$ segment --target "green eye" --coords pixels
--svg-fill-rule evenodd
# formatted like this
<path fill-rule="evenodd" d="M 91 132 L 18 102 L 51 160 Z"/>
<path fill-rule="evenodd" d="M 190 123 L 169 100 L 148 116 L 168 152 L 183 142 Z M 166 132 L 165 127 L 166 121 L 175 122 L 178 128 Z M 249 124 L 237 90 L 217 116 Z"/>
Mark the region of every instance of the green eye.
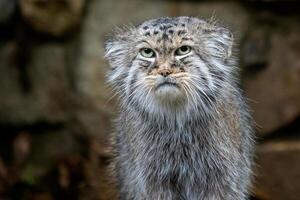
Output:
<path fill-rule="evenodd" d="M 191 47 L 189 46 L 184 45 L 186 46 L 182 46 L 175 51 L 175 55 L 179 56 L 184 55 L 185 55 L 191 52 Z"/>
<path fill-rule="evenodd" d="M 148 48 L 144 48 L 140 50 L 140 54 L 144 57 L 147 58 L 151 58 L 155 57 L 155 53 L 152 49 Z"/>

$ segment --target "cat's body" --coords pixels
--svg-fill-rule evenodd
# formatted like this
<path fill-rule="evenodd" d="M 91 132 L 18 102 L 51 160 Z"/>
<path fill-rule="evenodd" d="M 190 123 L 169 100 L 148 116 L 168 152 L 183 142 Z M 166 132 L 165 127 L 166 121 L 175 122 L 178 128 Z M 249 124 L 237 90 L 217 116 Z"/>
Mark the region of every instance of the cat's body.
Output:
<path fill-rule="evenodd" d="M 253 149 L 252 130 L 248 113 L 236 83 L 234 61 L 230 54 L 232 39 L 230 33 L 224 29 L 195 18 L 179 17 L 152 20 L 145 22 L 138 27 L 119 32 L 114 39 L 107 43 L 107 53 L 112 69 L 108 77 L 110 82 L 120 94 L 121 107 L 120 114 L 116 123 L 115 148 L 115 157 L 112 168 L 115 176 L 119 194 L 119 199 L 130 200 L 239 200 L 247 198 L 249 188 L 251 180 L 251 166 Z"/>

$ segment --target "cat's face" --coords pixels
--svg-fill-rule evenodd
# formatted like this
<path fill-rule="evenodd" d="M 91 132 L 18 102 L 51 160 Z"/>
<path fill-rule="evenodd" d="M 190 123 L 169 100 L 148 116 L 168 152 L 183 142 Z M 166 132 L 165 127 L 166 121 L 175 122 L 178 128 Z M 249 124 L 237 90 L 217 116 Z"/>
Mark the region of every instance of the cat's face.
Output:
<path fill-rule="evenodd" d="M 223 83 L 228 77 L 232 69 L 231 66 L 226 66 L 226 62 L 230 56 L 232 40 L 230 33 L 224 29 L 195 18 L 181 17 L 175 18 L 164 18 L 147 21 L 136 27 L 126 30 L 122 30 L 111 40 L 106 43 L 106 54 L 111 66 L 111 70 L 108 76 L 109 82 L 116 87 L 121 94 L 121 98 L 131 105 L 151 110 L 174 109 L 181 107 L 188 107 L 192 108 L 208 106 L 212 104 Z"/>

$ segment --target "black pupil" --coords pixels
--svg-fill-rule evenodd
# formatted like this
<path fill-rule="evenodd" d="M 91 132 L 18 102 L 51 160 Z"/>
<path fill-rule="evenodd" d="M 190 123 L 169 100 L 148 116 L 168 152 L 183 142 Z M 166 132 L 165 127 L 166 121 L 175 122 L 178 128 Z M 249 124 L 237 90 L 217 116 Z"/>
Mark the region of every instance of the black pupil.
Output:
<path fill-rule="evenodd" d="M 144 52 L 147 54 L 151 54 L 152 50 L 147 48 L 143 50 L 145 51 Z"/>
<path fill-rule="evenodd" d="M 182 51 L 184 52 L 188 50 L 188 47 L 186 46 L 182 46 L 181 48 L 181 52 Z"/>

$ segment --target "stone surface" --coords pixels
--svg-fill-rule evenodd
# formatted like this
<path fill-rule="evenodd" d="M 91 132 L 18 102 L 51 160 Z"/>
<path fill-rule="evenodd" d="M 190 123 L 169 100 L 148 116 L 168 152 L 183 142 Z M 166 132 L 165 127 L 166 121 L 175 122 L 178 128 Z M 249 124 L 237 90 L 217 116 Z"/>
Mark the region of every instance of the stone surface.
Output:
<path fill-rule="evenodd" d="M 26 21 L 28 21 L 36 30 L 44 32 L 49 33 L 55 36 L 60 36 L 69 31 L 76 26 L 80 22 L 85 1 L 86 0 L 24 0 L 20 0 L 20 5 L 21 11 Z"/>
<path fill-rule="evenodd" d="M 10 18 L 14 12 L 16 5 L 16 0 L 0 0 L 0 24 L 5 22 L 10 19 Z"/>
<path fill-rule="evenodd" d="M 257 178 L 255 182 L 255 191 L 257 191 L 257 195 L 261 197 L 262 200 L 298 200 L 300 196 L 300 186 L 299 182 L 300 174 L 300 138 L 291 140 L 275 141 L 270 141 L 265 143 L 258 147 L 257 152 L 257 172 L 256 174 Z"/>
<path fill-rule="evenodd" d="M 218 1 L 208 2 L 196 2 L 181 1 L 175 2 L 170 4 L 169 10 L 171 16 L 176 16 L 180 15 L 187 16 L 197 16 L 204 19 L 208 19 L 213 18 L 217 19 L 219 23 L 228 28 L 234 33 L 234 38 L 236 43 L 239 44 L 240 40 L 244 35 L 248 29 L 251 21 L 249 13 L 247 13 L 246 8 L 235 2 L 222 2 Z"/>
<path fill-rule="evenodd" d="M 256 29 L 249 30 L 246 36 L 245 35 L 245 40 L 242 46 L 241 47 L 240 55 L 241 65 L 246 70 L 252 73 L 254 73 L 265 67 L 268 63 L 269 57 L 270 42 L 269 31 L 267 28 L 261 27 L 258 26 Z"/>
<path fill-rule="evenodd" d="M 262 70 L 257 73 L 252 74 L 247 74 L 244 78 L 244 84 L 246 95 L 249 99 L 249 102 L 253 111 L 253 115 L 258 125 L 260 134 L 265 135 L 273 131 L 282 126 L 291 122 L 300 115 L 300 94 L 299 90 L 300 82 L 300 40 L 299 38 L 300 30 L 285 30 L 287 31 L 274 32 L 270 39 L 270 51 L 268 59 L 268 65 Z"/>
<path fill-rule="evenodd" d="M 45 130 L 41 130 L 36 136 L 31 138 L 31 149 L 29 153 L 28 157 L 25 163 L 24 162 L 24 167 L 20 175 L 22 180 L 27 183 L 38 184 L 38 179 L 42 178 L 45 174 L 49 172 L 57 162 L 69 156 L 77 155 L 80 153 L 81 147 L 79 142 L 70 131 L 62 129 L 49 131 Z"/>
<path fill-rule="evenodd" d="M 70 107 L 70 90 L 68 86 L 68 81 L 66 73 L 66 64 L 65 51 L 63 46 L 55 43 L 34 47 L 29 56 L 29 61 L 27 65 L 22 66 L 18 66 L 14 60 L 16 58 L 17 44 L 12 41 L 5 44 L 0 49 L 0 97 L 0 120 L 2 124 L 8 124 L 19 125 L 30 124 L 38 122 L 55 123 L 60 123 L 67 120 L 69 105 Z M 24 81 L 28 84 L 27 89 L 23 89 Z"/>

